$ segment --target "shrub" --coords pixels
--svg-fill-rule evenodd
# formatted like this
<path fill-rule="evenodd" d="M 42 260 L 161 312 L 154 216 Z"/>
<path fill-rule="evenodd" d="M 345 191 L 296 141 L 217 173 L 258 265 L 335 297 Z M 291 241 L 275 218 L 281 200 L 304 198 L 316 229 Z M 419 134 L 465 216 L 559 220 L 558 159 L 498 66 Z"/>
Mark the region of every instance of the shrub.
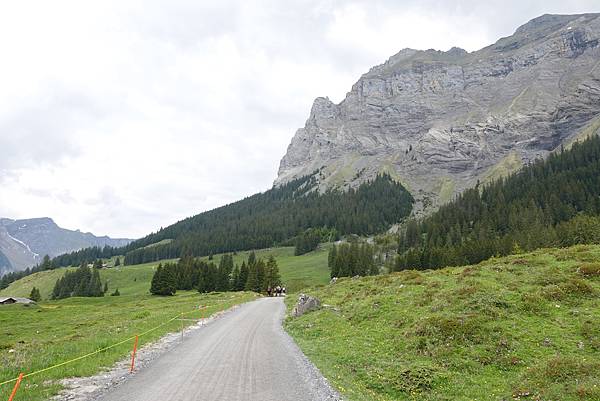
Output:
<path fill-rule="evenodd" d="M 469 342 L 478 343 L 486 335 L 486 330 L 482 323 L 481 318 L 475 315 L 464 315 L 462 316 L 450 316 L 446 317 L 438 316 L 433 316 L 417 322 L 412 331 L 414 335 L 425 338 L 431 343 L 437 344 L 451 342 Z"/>
<path fill-rule="evenodd" d="M 586 277 L 593 277 L 600 276 L 600 263 L 583 263 L 578 269 L 578 273 L 583 276 Z"/>
<path fill-rule="evenodd" d="M 581 334 L 587 342 L 590 347 L 596 351 L 600 351 L 600 325 L 596 322 L 588 320 L 582 323 L 580 331 Z"/>

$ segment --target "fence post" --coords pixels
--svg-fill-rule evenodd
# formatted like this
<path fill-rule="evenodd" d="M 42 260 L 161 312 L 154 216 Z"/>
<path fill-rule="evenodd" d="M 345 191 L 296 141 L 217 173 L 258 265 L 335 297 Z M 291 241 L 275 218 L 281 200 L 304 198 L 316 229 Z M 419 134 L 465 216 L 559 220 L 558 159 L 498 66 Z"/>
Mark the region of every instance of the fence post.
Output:
<path fill-rule="evenodd" d="M 181 338 L 182 342 L 184 338 L 184 315 L 182 311 L 181 313 Z"/>
<path fill-rule="evenodd" d="M 13 400 L 18 389 L 23 378 L 23 373 L 20 373 L 20 374 L 17 380 L 10 396 L 8 401 L 13 401 Z"/>
<path fill-rule="evenodd" d="M 130 373 L 132 373 L 134 369 L 135 363 L 135 358 L 137 349 L 138 341 L 138 335 L 135 336 L 133 351 L 132 354 Z"/>

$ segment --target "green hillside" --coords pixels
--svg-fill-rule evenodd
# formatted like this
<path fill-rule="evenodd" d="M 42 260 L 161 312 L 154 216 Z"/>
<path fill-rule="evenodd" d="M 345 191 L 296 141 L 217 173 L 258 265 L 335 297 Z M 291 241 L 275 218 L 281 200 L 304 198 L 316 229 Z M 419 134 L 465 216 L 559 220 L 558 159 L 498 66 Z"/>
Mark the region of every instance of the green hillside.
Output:
<path fill-rule="evenodd" d="M 553 153 L 545 159 L 539 159 L 506 178 L 491 183 L 466 190 L 453 201 L 443 206 L 436 212 L 422 219 L 409 221 L 400 235 L 396 270 L 407 268 L 420 268 L 425 269 L 478 263 L 493 256 L 508 255 L 519 249 L 527 251 L 545 247 L 559 247 L 575 245 L 581 243 L 600 243 L 600 136 L 592 136 L 584 141 L 574 144 L 569 150 Z"/>
<path fill-rule="evenodd" d="M 289 291 L 297 291 L 303 288 L 318 285 L 323 285 L 328 283 L 330 279 L 330 274 L 327 262 L 329 245 L 323 244 L 315 251 L 299 256 L 294 256 L 294 247 L 287 247 L 271 248 L 255 251 L 256 257 L 266 259 L 272 254 L 276 259 L 280 270 L 283 283 Z M 247 260 L 250 252 L 238 252 L 234 257 L 234 263 L 241 265 L 242 261 Z M 214 262 L 218 262 L 220 258 L 220 254 L 214 257 Z M 209 259 L 204 256 L 203 260 Z"/>
<path fill-rule="evenodd" d="M 372 234 L 384 231 L 410 214 L 414 200 L 410 193 L 400 184 L 387 175 L 381 175 L 357 188 L 333 189 L 322 193 L 316 190 L 317 183 L 314 176 L 304 177 L 224 206 L 190 217 L 133 242 L 123 248 L 88 248 L 56 257 L 53 261 L 55 266 L 65 266 L 78 265 L 82 262 L 124 254 L 126 264 L 137 264 L 166 259 L 178 258 L 184 255 L 202 256 L 230 252 L 265 248 L 292 244 L 295 237 L 310 228 L 327 228 L 333 234 Z M 329 235 L 321 240 L 331 240 Z"/>
<path fill-rule="evenodd" d="M 148 329 L 183 311 L 191 311 L 200 304 L 210 306 L 205 310 L 193 312 L 196 318 L 237 303 L 253 299 L 255 295 L 248 293 L 225 293 L 199 294 L 195 291 L 178 291 L 174 297 L 155 297 L 149 295 L 150 282 L 158 262 L 105 269 L 100 270 L 101 281 L 109 283 L 109 292 L 119 289 L 121 296 L 96 298 L 72 298 L 56 301 L 47 301 L 57 279 L 72 268 L 62 268 L 35 273 L 10 284 L 8 288 L 0 291 L 1 295 L 28 296 L 34 286 L 40 289 L 44 301 L 37 306 L 29 307 L 14 305 L 0 307 L 0 358 L 3 362 L 0 372 L 0 382 L 15 377 L 20 369 L 30 372 L 89 352 Z M 263 249 L 255 252 L 258 258 L 266 258 L 272 254 L 278 262 L 283 282 L 292 290 L 326 284 L 329 280 L 327 257 L 329 245 L 325 244 L 315 251 L 301 256 L 294 256 L 294 247 Z M 103 366 L 109 366 L 127 353 L 131 345 L 127 343 L 96 358 L 55 370 L 27 381 L 34 390 L 21 393 L 22 400 L 43 400 L 56 393 L 61 386 L 54 380 L 67 376 L 92 374 Z M 144 343 L 155 339 L 167 332 L 180 328 L 180 321 L 175 321 L 142 339 Z M 248 258 L 249 252 L 241 252 L 234 255 L 234 262 L 239 264 Z M 0 399 L 6 398 L 10 386 L 2 386 L 0 390 Z M 222 255 L 215 255 L 213 261 L 218 263 Z"/>
<path fill-rule="evenodd" d="M 294 256 L 294 247 L 272 248 L 255 251 L 257 258 L 266 258 L 272 254 L 277 260 L 283 282 L 291 292 L 305 287 L 329 283 L 329 270 L 327 266 L 327 255 L 328 245 L 322 245 L 318 250 L 301 256 Z M 122 295 L 140 295 L 147 294 L 150 286 L 150 282 L 155 269 L 159 262 L 105 269 L 100 270 L 100 275 L 102 282 L 108 281 L 110 293 L 117 287 Z M 27 297 L 34 286 L 40 290 L 43 299 L 48 299 L 58 278 L 62 277 L 67 270 L 72 270 L 76 268 L 60 268 L 58 269 L 38 272 L 11 283 L 8 288 L 0 291 L 0 295 L 20 296 Z M 234 257 L 234 263 L 241 264 L 242 260 L 247 260 L 249 252 L 239 252 Z M 218 263 L 221 255 L 214 255 L 214 262 Z"/>
<path fill-rule="evenodd" d="M 341 279 L 335 284 L 308 291 L 323 302 L 324 308 L 298 318 L 288 318 L 286 327 L 302 349 L 348 400 L 437 400 L 600 400 L 600 246 L 580 246 L 563 249 L 545 249 L 530 253 L 489 260 L 478 265 L 423 271 L 409 270 L 389 275 Z M 297 297 L 287 298 L 290 308 Z"/>

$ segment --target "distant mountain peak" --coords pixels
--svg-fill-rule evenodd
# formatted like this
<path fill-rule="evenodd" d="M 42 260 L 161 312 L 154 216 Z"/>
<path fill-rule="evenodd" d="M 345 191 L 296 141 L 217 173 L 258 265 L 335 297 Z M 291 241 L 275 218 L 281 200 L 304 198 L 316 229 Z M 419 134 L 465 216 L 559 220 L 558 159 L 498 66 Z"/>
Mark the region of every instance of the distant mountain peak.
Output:
<path fill-rule="evenodd" d="M 90 233 L 83 233 L 78 230 L 69 230 L 59 227 L 52 218 L 46 217 L 19 219 L 0 218 L 0 251 L 4 256 L 0 261 L 0 275 L 7 271 L 24 269 L 38 263 L 43 255 L 55 256 L 88 247 L 95 246 L 102 247 L 106 245 L 117 247 L 127 245 L 132 240 L 126 239 L 113 239 L 106 236 L 98 237 Z"/>

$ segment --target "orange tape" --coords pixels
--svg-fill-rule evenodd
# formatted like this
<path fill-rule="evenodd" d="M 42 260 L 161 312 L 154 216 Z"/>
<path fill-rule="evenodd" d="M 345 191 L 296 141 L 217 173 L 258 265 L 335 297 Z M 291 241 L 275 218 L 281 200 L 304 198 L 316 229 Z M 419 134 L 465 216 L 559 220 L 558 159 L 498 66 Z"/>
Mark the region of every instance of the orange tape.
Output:
<path fill-rule="evenodd" d="M 8 401 L 13 401 L 13 400 L 18 389 L 23 378 L 23 373 L 20 373 L 20 374 L 16 382 L 12 392 L 10 396 Z"/>

